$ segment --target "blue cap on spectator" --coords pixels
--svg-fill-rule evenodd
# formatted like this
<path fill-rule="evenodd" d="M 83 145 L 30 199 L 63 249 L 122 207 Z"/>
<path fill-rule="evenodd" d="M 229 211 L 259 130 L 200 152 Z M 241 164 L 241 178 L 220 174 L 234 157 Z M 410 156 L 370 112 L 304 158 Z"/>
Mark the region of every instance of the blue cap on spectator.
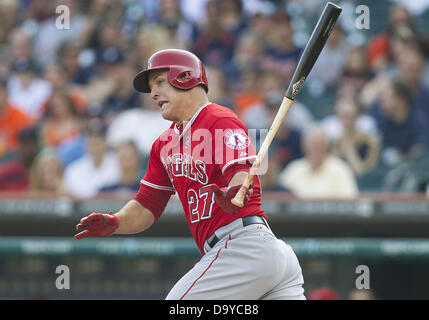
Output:
<path fill-rule="evenodd" d="M 27 71 L 35 72 L 36 70 L 36 68 L 34 64 L 30 59 L 26 58 L 17 58 L 19 59 L 15 60 L 12 67 L 15 72 L 29 72 Z"/>

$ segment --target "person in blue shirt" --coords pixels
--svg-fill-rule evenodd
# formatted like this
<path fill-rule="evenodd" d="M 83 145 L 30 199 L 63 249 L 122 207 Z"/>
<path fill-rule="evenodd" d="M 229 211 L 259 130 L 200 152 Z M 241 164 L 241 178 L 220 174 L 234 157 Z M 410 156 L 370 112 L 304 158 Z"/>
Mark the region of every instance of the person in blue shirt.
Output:
<path fill-rule="evenodd" d="M 103 187 L 100 191 L 121 192 L 125 192 L 129 191 L 134 192 L 138 191 L 140 184 L 140 178 L 144 175 L 142 171 L 142 160 L 136 145 L 133 141 L 125 141 L 116 146 L 116 153 L 120 164 L 121 170 L 121 177 L 119 182 L 115 184 Z"/>
<path fill-rule="evenodd" d="M 407 86 L 403 82 L 396 80 L 392 80 L 386 87 L 381 94 L 380 102 L 374 106 L 370 113 L 376 120 L 379 133 L 380 133 L 382 145 L 382 152 L 381 157 L 384 164 L 391 165 L 395 165 L 408 160 L 419 154 L 425 143 L 424 126 L 425 124 L 417 111 L 412 109 L 412 96 Z"/>

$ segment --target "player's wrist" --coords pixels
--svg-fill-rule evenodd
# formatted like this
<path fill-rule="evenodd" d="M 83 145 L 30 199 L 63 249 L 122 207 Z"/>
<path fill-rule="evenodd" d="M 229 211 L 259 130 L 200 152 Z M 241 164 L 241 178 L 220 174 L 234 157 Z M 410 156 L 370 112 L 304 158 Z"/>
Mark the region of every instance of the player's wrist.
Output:
<path fill-rule="evenodd" d="M 113 230 L 112 235 L 116 233 L 121 223 L 119 217 L 111 212 L 109 212 L 109 213 L 105 215 L 108 220 L 108 224 L 111 225 L 111 226 Z"/>

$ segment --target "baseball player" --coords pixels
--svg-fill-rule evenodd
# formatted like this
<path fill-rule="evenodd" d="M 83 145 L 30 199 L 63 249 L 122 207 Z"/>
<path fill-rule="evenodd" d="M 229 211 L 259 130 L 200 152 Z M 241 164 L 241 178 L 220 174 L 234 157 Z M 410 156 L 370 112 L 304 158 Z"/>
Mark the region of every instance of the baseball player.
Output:
<path fill-rule="evenodd" d="M 161 110 L 163 118 L 172 121 L 171 127 L 154 142 L 151 151 L 147 171 L 141 180 L 139 191 L 120 211 L 114 214 L 92 213 L 82 219 L 75 229 L 81 232 L 75 235 L 76 240 L 91 236 L 105 237 L 114 234 L 135 234 L 147 229 L 160 218 L 171 196 L 176 193 L 181 201 L 185 215 L 194 239 L 202 255 L 201 260 L 179 280 L 165 299 L 202 299 L 207 300 L 230 299 L 305 299 L 301 267 L 291 247 L 275 237 L 268 224 L 265 212 L 261 208 L 261 190 L 259 178 L 255 177 L 252 188 L 247 192 L 244 208 L 237 207 L 230 202 L 239 189 L 256 156 L 256 152 L 248 135 L 248 130 L 241 120 L 229 109 L 207 101 L 208 84 L 203 64 L 194 54 L 183 50 L 169 49 L 156 52 L 149 58 L 147 67 L 134 78 L 134 88 L 143 93 L 149 93 Z"/>

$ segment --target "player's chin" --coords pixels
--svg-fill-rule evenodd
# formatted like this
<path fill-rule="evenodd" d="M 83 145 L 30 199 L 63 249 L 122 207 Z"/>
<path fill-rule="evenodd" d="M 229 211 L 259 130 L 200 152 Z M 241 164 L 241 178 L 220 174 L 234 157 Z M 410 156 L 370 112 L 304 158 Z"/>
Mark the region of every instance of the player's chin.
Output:
<path fill-rule="evenodd" d="M 163 109 L 162 111 L 161 109 L 161 116 L 166 120 L 168 120 L 173 121 L 170 119 L 171 117 L 167 109 Z"/>
<path fill-rule="evenodd" d="M 168 108 L 165 109 L 161 111 L 161 116 L 162 114 L 163 119 L 170 121 L 175 121 L 176 119 L 173 114 L 172 114 Z"/>
<path fill-rule="evenodd" d="M 170 121 L 174 121 L 174 118 L 172 117 L 171 116 L 168 112 L 164 111 L 162 111 L 162 115 L 161 113 L 163 119 Z"/>

